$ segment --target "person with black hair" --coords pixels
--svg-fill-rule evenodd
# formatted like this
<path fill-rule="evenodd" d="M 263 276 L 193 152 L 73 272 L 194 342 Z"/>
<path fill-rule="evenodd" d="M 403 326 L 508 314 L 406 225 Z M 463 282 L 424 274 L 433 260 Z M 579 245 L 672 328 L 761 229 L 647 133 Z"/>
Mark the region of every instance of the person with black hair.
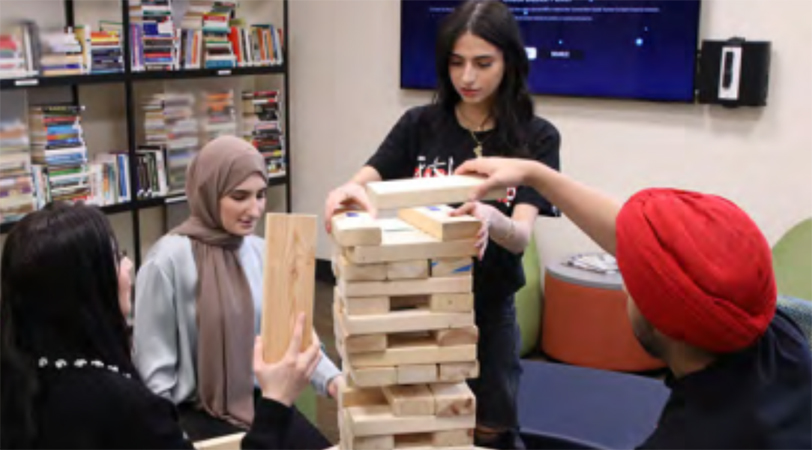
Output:
<path fill-rule="evenodd" d="M 415 177 L 431 177 L 449 175 L 466 160 L 482 156 L 498 156 L 531 159 L 558 170 L 560 138 L 555 126 L 535 115 L 527 86 L 529 63 L 515 18 L 507 6 L 496 0 L 476 0 L 464 3 L 443 21 L 436 45 L 437 92 L 434 103 L 408 110 L 390 132 L 377 151 L 351 180 L 330 192 L 325 205 L 325 225 L 329 233 L 331 216 L 342 209 L 357 207 L 376 213 L 366 197 L 364 186 L 368 182 Z M 517 326 L 514 294 L 526 283 L 520 257 L 529 243 L 536 215 L 557 216 L 558 212 L 548 201 L 532 189 L 519 186 L 507 189 L 505 198 L 496 202 L 470 202 L 458 208 L 454 214 L 472 214 L 483 222 L 477 241 L 479 256 L 474 268 L 476 323 L 480 331 L 478 357 L 481 366 L 479 378 L 470 382 L 478 401 L 476 444 L 487 447 L 514 448 L 522 446 L 518 436 L 517 395 L 521 369 L 519 364 L 520 334 Z"/>
<path fill-rule="evenodd" d="M 125 317 L 130 311 L 131 263 L 121 252 L 108 220 L 98 208 L 82 204 L 52 203 L 41 210 L 27 215 L 9 233 L 3 250 L 0 283 L 0 440 L 1 448 L 193 448 L 178 423 L 177 411 L 171 402 L 151 392 L 143 382 L 131 359 L 131 347 Z M 322 436 L 312 439 L 304 435 L 310 427 L 291 405 L 307 384 L 322 357 L 318 338 L 305 352 L 299 352 L 305 320 L 300 316 L 286 356 L 277 364 L 266 364 L 262 359 L 262 342 L 257 338 L 254 343 L 253 370 L 261 390 L 253 405 L 256 419 L 242 441 L 243 448 L 322 448 L 330 444 Z"/>

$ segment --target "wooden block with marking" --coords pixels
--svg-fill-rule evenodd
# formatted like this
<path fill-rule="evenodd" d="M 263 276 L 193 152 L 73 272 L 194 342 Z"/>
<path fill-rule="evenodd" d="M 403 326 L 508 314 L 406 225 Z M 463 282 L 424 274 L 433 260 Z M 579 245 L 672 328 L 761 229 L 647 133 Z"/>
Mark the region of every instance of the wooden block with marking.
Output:
<path fill-rule="evenodd" d="M 435 258 L 430 261 L 431 272 L 431 276 L 436 277 L 463 276 L 473 274 L 473 266 L 474 260 L 470 257 L 462 257 L 460 258 Z"/>
<path fill-rule="evenodd" d="M 302 351 L 310 346 L 312 338 L 312 319 L 315 284 L 315 256 L 317 220 L 315 216 L 267 213 L 266 217 L 265 230 L 266 241 L 263 277 L 263 305 L 261 321 L 261 334 L 264 347 L 263 358 L 268 363 L 276 363 L 284 356 L 291 339 L 296 316 L 304 311 L 306 317 L 302 343 Z"/>
<path fill-rule="evenodd" d="M 434 396 L 435 402 L 435 412 L 438 417 L 456 416 L 474 414 L 476 410 L 476 398 L 466 382 L 461 382 L 457 383 L 439 383 L 428 385 Z"/>
<path fill-rule="evenodd" d="M 443 177 L 419 178 L 368 183 L 366 187 L 369 200 L 378 210 L 405 208 L 426 205 L 457 203 L 467 202 L 474 188 L 482 184 L 483 179 L 479 177 L 454 175 Z M 506 196 L 506 189 L 494 189 L 487 193 L 482 200 L 496 200 Z"/>
<path fill-rule="evenodd" d="M 478 378 L 479 374 L 479 365 L 478 361 L 470 361 L 467 362 L 443 363 L 439 365 L 438 381 L 443 382 L 456 382 L 463 381 L 467 379 L 471 379 Z"/>
<path fill-rule="evenodd" d="M 453 277 L 431 278 L 416 280 L 406 280 L 355 282 L 338 279 L 338 286 L 341 294 L 346 298 L 350 297 L 399 296 L 407 296 L 431 294 L 456 293 L 470 293 L 472 286 L 472 277 Z"/>
<path fill-rule="evenodd" d="M 387 386 L 382 388 L 384 394 L 395 416 L 431 416 L 435 414 L 435 400 L 433 395 L 429 388 L 424 384 L 419 384 L 415 385 L 405 385 Z"/>
<path fill-rule="evenodd" d="M 407 261 L 397 261 L 386 263 L 386 280 L 392 280 L 417 279 L 425 279 L 429 277 L 429 265 L 428 260 L 424 259 L 419 260 Z"/>
<path fill-rule="evenodd" d="M 332 224 L 332 235 L 334 240 L 339 244 L 345 247 L 364 245 L 380 245 L 382 241 L 382 231 L 378 221 L 372 218 L 368 213 L 362 212 L 349 211 L 344 213 L 333 216 L 331 220 Z"/>
<path fill-rule="evenodd" d="M 475 325 L 468 327 L 439 330 L 433 332 L 437 344 L 441 346 L 445 346 L 466 345 L 471 344 L 476 345 L 479 337 L 479 330 Z"/>
<path fill-rule="evenodd" d="M 474 444 L 474 429 L 460 429 L 458 430 L 453 430 L 439 431 L 432 434 L 432 446 L 435 447 L 472 446 Z"/>
<path fill-rule="evenodd" d="M 436 312 L 474 312 L 474 297 L 473 293 L 445 293 L 443 294 L 434 294 L 429 299 L 429 309 Z"/>
<path fill-rule="evenodd" d="M 381 245 L 357 246 L 344 249 L 345 256 L 352 262 L 358 264 L 399 261 L 439 258 L 452 258 L 473 257 L 479 252 L 475 247 L 476 239 L 469 239 L 445 242 L 431 236 L 398 219 L 379 219 L 383 233 Z"/>
<path fill-rule="evenodd" d="M 398 384 L 434 383 L 438 381 L 438 366 L 435 364 L 426 364 L 422 365 L 401 365 L 396 367 Z"/>
<path fill-rule="evenodd" d="M 398 214 L 399 218 L 426 233 L 442 241 L 447 241 L 467 239 L 475 239 L 478 232 L 482 225 L 480 221 L 471 215 L 455 216 L 449 215 L 455 209 L 445 205 L 437 205 L 435 206 L 423 206 L 399 210 Z"/>
<path fill-rule="evenodd" d="M 337 279 L 343 279 L 347 281 L 384 281 L 387 279 L 388 271 L 387 265 L 383 263 L 361 264 L 354 264 L 347 260 L 347 258 L 342 254 L 335 257 L 335 261 L 333 265 L 335 274 Z"/>
<path fill-rule="evenodd" d="M 474 414 L 466 416 L 451 416 L 447 417 L 427 416 L 395 416 L 389 406 L 357 406 L 346 409 L 352 433 L 357 436 L 393 435 L 430 432 L 468 428 L 474 428 L 476 419 Z"/>

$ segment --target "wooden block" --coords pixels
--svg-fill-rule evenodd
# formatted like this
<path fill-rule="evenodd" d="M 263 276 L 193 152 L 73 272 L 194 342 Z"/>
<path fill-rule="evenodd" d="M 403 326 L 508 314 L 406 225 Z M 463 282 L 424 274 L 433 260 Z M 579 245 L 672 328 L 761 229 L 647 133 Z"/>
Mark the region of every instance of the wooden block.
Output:
<path fill-rule="evenodd" d="M 268 213 L 266 217 L 266 242 L 263 281 L 264 292 L 261 325 L 261 332 L 264 349 L 263 357 L 267 363 L 275 363 L 281 359 L 289 345 L 296 316 L 303 311 L 306 315 L 305 327 L 302 342 L 302 349 L 309 347 L 312 339 L 312 319 L 315 277 L 316 216 Z"/>
<path fill-rule="evenodd" d="M 464 416 L 474 414 L 476 410 L 476 398 L 466 382 L 461 382 L 457 383 L 439 383 L 428 385 L 434 396 L 435 402 L 435 412 L 438 417 L 457 416 Z"/>
<path fill-rule="evenodd" d="M 389 280 L 416 279 L 424 279 L 429 277 L 429 267 L 428 260 L 422 259 L 421 260 L 407 261 L 400 261 L 390 262 L 386 264 L 386 279 Z"/>
<path fill-rule="evenodd" d="M 384 405 L 388 404 L 387 400 L 383 393 L 382 389 L 378 387 L 366 388 L 347 386 L 343 386 L 339 391 L 338 400 L 340 410 L 352 406 L 363 406 Z"/>
<path fill-rule="evenodd" d="M 241 447 L 241 443 L 245 433 L 242 432 L 232 434 L 195 442 L 194 446 L 196 450 L 239 450 Z"/>
<path fill-rule="evenodd" d="M 377 387 L 397 384 L 397 373 L 395 367 L 367 367 L 363 368 L 349 368 L 348 371 L 350 376 L 355 384 L 360 387 Z"/>
<path fill-rule="evenodd" d="M 351 448 L 354 450 L 391 450 L 395 448 L 395 440 L 393 435 L 383 435 L 381 436 L 375 436 L 357 437 L 353 438 L 353 443 Z"/>
<path fill-rule="evenodd" d="M 338 255 L 334 264 L 334 271 L 337 279 L 340 278 L 349 281 L 384 281 L 387 279 L 388 269 L 387 265 L 383 263 L 363 264 L 354 264 L 348 261 L 346 257 L 342 255 Z"/>
<path fill-rule="evenodd" d="M 443 382 L 454 382 L 463 381 L 467 379 L 471 379 L 478 378 L 479 374 L 479 365 L 478 361 L 471 361 L 469 362 L 445 363 L 439 365 L 438 381 Z"/>
<path fill-rule="evenodd" d="M 382 231 L 380 226 L 377 221 L 368 214 L 364 212 L 349 211 L 332 217 L 332 235 L 334 240 L 339 244 L 345 247 L 363 245 L 380 245 L 382 240 Z"/>
<path fill-rule="evenodd" d="M 350 354 L 370 352 L 387 350 L 387 334 L 368 334 L 364 335 L 348 336 L 344 342 L 346 351 Z"/>
<path fill-rule="evenodd" d="M 472 277 L 453 277 L 431 278 L 416 280 L 408 280 L 352 282 L 342 279 L 338 281 L 338 286 L 342 296 L 347 297 L 406 296 L 448 293 L 470 293 L 472 286 Z"/>
<path fill-rule="evenodd" d="M 343 310 L 346 314 L 351 316 L 358 315 L 368 315 L 385 314 L 390 311 L 390 299 L 384 296 L 372 297 L 358 297 L 344 298 L 341 294 L 338 287 L 334 287 L 334 301 L 342 305 Z"/>
<path fill-rule="evenodd" d="M 432 446 L 435 447 L 472 446 L 474 444 L 474 429 L 460 429 L 458 430 L 449 430 L 432 433 Z"/>
<path fill-rule="evenodd" d="M 437 345 L 444 346 L 466 345 L 470 344 L 477 345 L 479 334 L 478 329 L 475 325 L 468 327 L 458 328 L 441 330 L 437 330 L 433 332 Z"/>
<path fill-rule="evenodd" d="M 429 309 L 436 312 L 474 312 L 474 297 L 473 293 L 446 293 L 444 294 L 434 294 L 429 299 Z"/>
<path fill-rule="evenodd" d="M 390 336 L 390 347 L 382 352 L 348 355 L 349 364 L 354 368 L 377 367 L 392 367 L 402 365 L 427 364 L 437 364 L 451 362 L 470 362 L 476 360 L 477 350 L 476 345 L 471 345 L 448 347 L 439 347 L 429 338 L 421 345 L 412 344 L 407 347 L 399 347 L 392 341 L 394 336 Z"/>
<path fill-rule="evenodd" d="M 410 225 L 398 219 L 379 219 L 383 231 L 382 244 L 375 246 L 359 246 L 346 248 L 344 253 L 351 262 L 358 264 L 413 260 L 428 260 L 434 258 L 450 258 L 473 257 L 478 253 L 475 247 L 476 239 L 469 239 L 444 242 L 416 229 Z"/>
<path fill-rule="evenodd" d="M 382 388 L 384 394 L 394 415 L 399 417 L 408 416 L 430 416 L 435 414 L 435 399 L 427 385 L 423 384 L 407 385 L 403 385 L 387 386 Z"/>
<path fill-rule="evenodd" d="M 469 199 L 473 189 L 483 182 L 482 178 L 470 176 L 449 175 L 444 177 L 418 178 L 368 183 L 366 187 L 369 200 L 378 210 L 416 207 L 414 206 L 454 203 L 464 203 Z M 506 189 L 494 189 L 485 195 L 484 200 L 497 200 L 506 196 Z"/>
<path fill-rule="evenodd" d="M 431 272 L 431 276 L 436 277 L 461 276 L 469 275 L 473 273 L 473 259 L 469 257 L 463 257 L 461 258 L 435 258 L 430 261 Z"/>
<path fill-rule="evenodd" d="M 416 332 L 443 329 L 468 327 L 474 325 L 474 315 L 470 313 L 456 313 L 434 312 L 422 309 L 411 309 L 399 311 L 393 311 L 386 314 L 376 315 L 346 316 L 341 318 L 347 336 L 386 333 Z"/>
<path fill-rule="evenodd" d="M 401 365 L 396 367 L 398 384 L 434 383 L 438 381 L 438 366 L 435 364 L 427 364 L 423 365 Z"/>
<path fill-rule="evenodd" d="M 355 436 L 395 435 L 413 433 L 431 432 L 467 428 L 475 428 L 476 415 L 443 417 L 431 416 L 395 416 L 389 406 L 358 406 L 346 408 L 349 418 L 349 426 Z"/>
<path fill-rule="evenodd" d="M 442 241 L 447 241 L 467 239 L 475 239 L 482 225 L 480 221 L 471 215 L 457 216 L 449 215 L 455 209 L 445 205 L 437 205 L 435 206 L 423 206 L 399 210 L 398 217 L 422 231 Z"/>

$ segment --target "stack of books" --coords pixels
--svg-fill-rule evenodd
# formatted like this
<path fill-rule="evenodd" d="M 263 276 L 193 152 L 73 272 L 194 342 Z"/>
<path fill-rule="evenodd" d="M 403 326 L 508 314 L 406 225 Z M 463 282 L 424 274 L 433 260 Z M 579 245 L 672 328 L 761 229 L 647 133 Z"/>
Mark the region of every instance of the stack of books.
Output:
<path fill-rule="evenodd" d="M 26 214 L 35 210 L 36 204 L 31 174 L 31 165 L 30 144 L 28 130 L 22 121 L 17 120 L 13 121 L 0 121 L 0 223 L 17 221 Z"/>
<path fill-rule="evenodd" d="M 85 107 L 70 105 L 48 105 L 32 107 L 29 114 L 29 120 L 32 149 L 32 159 L 35 164 L 33 168 L 35 181 L 38 189 L 38 199 L 40 206 L 50 201 L 65 200 L 72 201 L 89 199 L 91 195 L 88 178 L 89 178 L 87 152 L 81 124 L 81 113 Z"/>
<path fill-rule="evenodd" d="M 243 128 L 243 138 L 250 142 L 261 152 L 267 163 L 269 175 L 280 176 L 284 174 L 286 169 L 285 160 L 285 150 L 283 129 L 280 121 L 281 101 L 281 93 L 277 91 L 251 91 L 242 93 Z"/>

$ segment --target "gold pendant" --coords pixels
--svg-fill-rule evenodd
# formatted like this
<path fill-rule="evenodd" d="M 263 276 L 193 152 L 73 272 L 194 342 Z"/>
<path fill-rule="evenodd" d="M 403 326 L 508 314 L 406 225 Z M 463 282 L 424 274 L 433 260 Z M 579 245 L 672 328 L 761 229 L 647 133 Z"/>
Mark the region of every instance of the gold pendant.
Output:
<path fill-rule="evenodd" d="M 481 158 L 482 156 L 482 147 L 481 145 L 477 145 L 474 149 L 474 152 L 477 158 Z"/>

